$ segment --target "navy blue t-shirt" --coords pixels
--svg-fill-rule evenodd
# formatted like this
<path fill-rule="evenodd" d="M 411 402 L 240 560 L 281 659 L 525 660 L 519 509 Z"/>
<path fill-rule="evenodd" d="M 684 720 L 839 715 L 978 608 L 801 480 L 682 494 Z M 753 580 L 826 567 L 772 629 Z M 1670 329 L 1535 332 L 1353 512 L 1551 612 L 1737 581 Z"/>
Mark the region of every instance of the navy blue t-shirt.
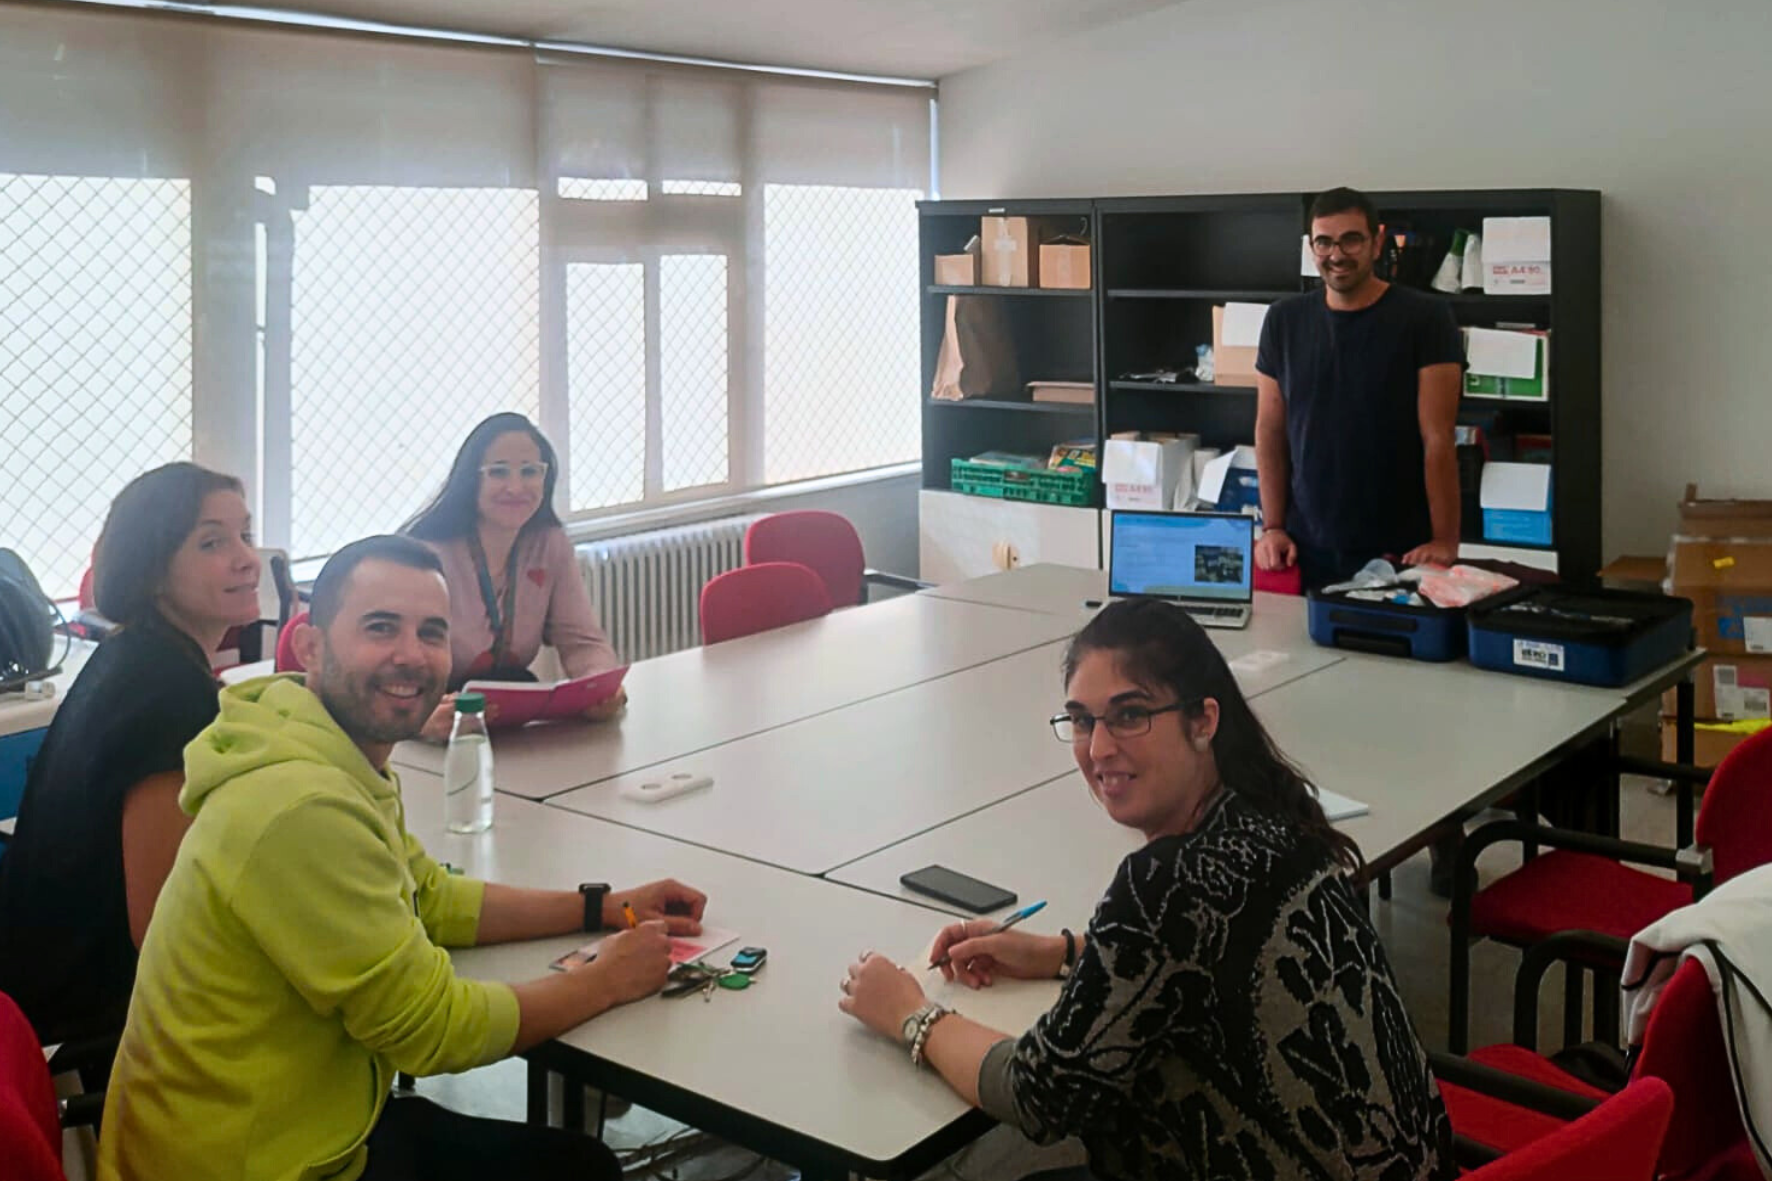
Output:
<path fill-rule="evenodd" d="M 1399 555 L 1432 539 L 1419 420 L 1419 370 L 1434 364 L 1464 362 L 1462 339 L 1448 304 L 1433 296 L 1393 284 L 1371 306 L 1355 311 L 1331 310 L 1321 290 L 1282 300 L 1271 306 L 1262 329 L 1256 369 L 1278 382 L 1285 404 L 1292 476 L 1285 529 L 1301 545 L 1352 553 Z"/>

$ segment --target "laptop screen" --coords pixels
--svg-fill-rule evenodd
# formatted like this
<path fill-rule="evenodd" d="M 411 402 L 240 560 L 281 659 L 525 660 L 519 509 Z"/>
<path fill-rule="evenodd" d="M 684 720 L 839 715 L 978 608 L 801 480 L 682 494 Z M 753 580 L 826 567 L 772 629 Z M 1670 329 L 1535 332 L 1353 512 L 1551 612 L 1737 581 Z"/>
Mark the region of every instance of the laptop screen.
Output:
<path fill-rule="evenodd" d="M 1253 601 L 1253 517 L 1238 515 L 1115 511 L 1111 515 L 1109 594 L 1239 602 Z"/>

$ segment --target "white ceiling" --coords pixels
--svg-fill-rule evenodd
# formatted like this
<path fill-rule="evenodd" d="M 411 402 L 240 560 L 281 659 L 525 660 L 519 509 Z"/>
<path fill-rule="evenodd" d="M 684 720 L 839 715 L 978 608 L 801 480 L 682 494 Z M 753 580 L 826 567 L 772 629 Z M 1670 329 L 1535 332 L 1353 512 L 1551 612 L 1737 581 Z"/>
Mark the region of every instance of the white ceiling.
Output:
<path fill-rule="evenodd" d="M 533 39 L 573 41 L 608 47 L 772 65 L 927 79 L 937 78 L 1015 54 L 1051 40 L 1179 2 L 1175 0 L 247 0 L 286 10 Z"/>

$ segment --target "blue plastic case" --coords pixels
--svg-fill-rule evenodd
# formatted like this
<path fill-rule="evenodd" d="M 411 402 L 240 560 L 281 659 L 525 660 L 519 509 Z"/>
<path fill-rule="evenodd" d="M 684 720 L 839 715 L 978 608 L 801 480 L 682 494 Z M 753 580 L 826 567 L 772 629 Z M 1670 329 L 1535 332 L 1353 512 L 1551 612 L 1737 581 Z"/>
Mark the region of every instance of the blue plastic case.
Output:
<path fill-rule="evenodd" d="M 1314 590 L 1308 593 L 1308 624 L 1310 637 L 1319 645 L 1403 657 L 1430 662 L 1448 662 L 1465 655 L 1466 631 L 1464 610 L 1348 599 L 1344 593 L 1328 594 Z"/>
<path fill-rule="evenodd" d="M 1547 679 L 1611 687 L 1629 684 L 1690 650 L 1692 635 L 1692 603 L 1685 598 L 1612 590 L 1577 590 L 1556 585 L 1517 588 L 1473 604 L 1466 612 L 1470 661 L 1478 667 Z"/>

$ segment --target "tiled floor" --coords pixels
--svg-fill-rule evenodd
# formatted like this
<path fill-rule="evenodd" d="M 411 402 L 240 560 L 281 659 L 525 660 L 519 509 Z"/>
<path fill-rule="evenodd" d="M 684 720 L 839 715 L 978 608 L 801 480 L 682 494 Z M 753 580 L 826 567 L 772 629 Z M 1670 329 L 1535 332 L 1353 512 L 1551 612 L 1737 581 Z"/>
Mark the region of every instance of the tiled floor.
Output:
<path fill-rule="evenodd" d="M 1424 854 L 1397 868 L 1392 901 L 1374 903 L 1374 916 L 1424 1043 L 1432 1049 L 1445 1046 L 1448 940 L 1445 903 L 1428 892 L 1429 861 Z M 1036 1170 L 1080 1162 L 1080 1154 L 1072 1144 L 1038 1151 L 1017 1135 L 1000 1128 L 928 1175 L 967 1181 L 1009 1181 Z M 524 1118 L 525 1071 L 521 1063 L 507 1062 L 466 1074 L 421 1081 L 420 1093 L 459 1110 L 511 1119 Z M 1473 949 L 1472 1045 L 1507 1040 L 1510 1035 L 1513 976 L 1519 957 L 1513 950 L 1485 943 Z M 783 1181 L 796 1175 L 792 1170 L 734 1147 L 704 1141 L 697 1154 L 656 1173 L 630 1172 L 632 1176 L 652 1175 L 702 1181 L 746 1176 L 757 1181 Z M 1673 802 L 1652 792 L 1645 781 L 1627 781 L 1623 796 L 1623 836 L 1667 845 L 1673 838 Z M 684 1131 L 680 1124 L 636 1108 L 609 1123 L 605 1138 L 619 1152 L 626 1153 Z M 1561 1022 L 1561 988 L 1554 970 L 1544 988 L 1542 1019 L 1545 1045 L 1554 1045 Z M 1485 856 L 1480 868 L 1486 878 L 1509 868 L 1508 853 L 1497 848 Z"/>

